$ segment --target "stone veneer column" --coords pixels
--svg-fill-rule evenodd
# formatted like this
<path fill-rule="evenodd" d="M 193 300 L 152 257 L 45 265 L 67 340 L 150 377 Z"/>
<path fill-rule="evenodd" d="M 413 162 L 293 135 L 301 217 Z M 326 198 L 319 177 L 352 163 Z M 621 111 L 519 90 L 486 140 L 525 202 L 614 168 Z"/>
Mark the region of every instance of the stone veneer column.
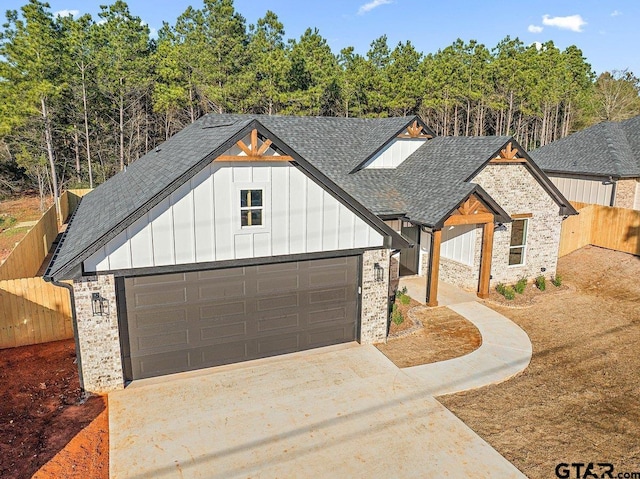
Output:
<path fill-rule="evenodd" d="M 618 207 L 623 208 L 633 209 L 636 191 L 636 187 L 637 179 L 622 179 L 617 181 L 616 185 L 616 189 L 614 206 Z"/>
<path fill-rule="evenodd" d="M 76 308 L 78 341 L 80 349 L 80 357 L 83 380 L 83 386 L 86 391 L 100 394 L 119 389 L 124 387 L 117 315 L 115 281 L 113 275 L 101 275 L 96 277 L 87 277 L 74 281 L 73 285 Z M 97 292 L 108 301 L 108 314 L 94 316 L 92 310 L 92 294 Z"/>
<path fill-rule="evenodd" d="M 388 295 L 389 283 L 390 251 L 386 249 L 365 251 L 363 255 L 361 308 L 361 321 L 360 342 L 364 345 L 386 341 L 388 321 Z M 378 282 L 375 279 L 374 263 L 379 263 L 384 270 L 383 280 Z"/>

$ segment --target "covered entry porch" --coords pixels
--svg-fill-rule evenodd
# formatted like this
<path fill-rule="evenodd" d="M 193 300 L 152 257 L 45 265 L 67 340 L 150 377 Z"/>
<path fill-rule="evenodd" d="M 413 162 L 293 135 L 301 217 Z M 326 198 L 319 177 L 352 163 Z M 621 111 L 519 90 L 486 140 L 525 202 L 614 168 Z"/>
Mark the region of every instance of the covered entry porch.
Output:
<path fill-rule="evenodd" d="M 452 256 L 459 261 L 458 265 L 469 270 L 470 277 L 465 283 L 475 283 L 477 297 L 488 298 L 491 273 L 491 262 L 493 251 L 494 223 L 497 218 L 502 219 L 502 214 L 498 217 L 495 211 L 475 194 L 471 194 L 437 227 L 427 229 L 425 226 L 403 224 L 402 233 L 406 236 L 409 232 L 418 238 L 412 239 L 416 245 L 412 252 L 402 250 L 400 254 L 400 288 L 406 286 L 412 297 L 431 306 L 442 304 L 451 304 L 452 298 L 457 296 L 463 290 L 453 285 L 441 282 L 441 261 L 447 261 L 450 265 Z M 411 260 L 409 265 L 416 265 L 415 269 L 407 268 L 407 257 Z M 471 293 L 465 293 L 466 300 L 475 296 Z M 468 257 L 468 262 L 462 265 L 463 257 Z M 476 256 L 476 243 L 479 254 Z"/>

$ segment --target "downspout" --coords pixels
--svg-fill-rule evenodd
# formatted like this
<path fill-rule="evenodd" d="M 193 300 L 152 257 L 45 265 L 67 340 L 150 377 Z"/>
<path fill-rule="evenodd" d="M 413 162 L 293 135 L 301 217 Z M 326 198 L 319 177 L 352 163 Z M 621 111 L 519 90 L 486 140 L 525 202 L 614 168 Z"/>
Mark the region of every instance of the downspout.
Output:
<path fill-rule="evenodd" d="M 49 277 L 43 277 L 44 280 L 51 283 L 55 286 L 61 287 L 67 289 L 70 295 L 72 322 L 75 346 L 80 388 L 84 391 L 84 385 L 82 369 L 81 351 L 80 349 L 77 322 L 77 318 L 73 286 L 67 283 L 57 281 Z"/>
<path fill-rule="evenodd" d="M 617 178 L 615 181 L 612 177 L 611 179 L 612 185 L 612 191 L 611 195 L 610 204 L 609 206 L 614 207 L 615 205 L 615 201 L 617 190 Z"/>

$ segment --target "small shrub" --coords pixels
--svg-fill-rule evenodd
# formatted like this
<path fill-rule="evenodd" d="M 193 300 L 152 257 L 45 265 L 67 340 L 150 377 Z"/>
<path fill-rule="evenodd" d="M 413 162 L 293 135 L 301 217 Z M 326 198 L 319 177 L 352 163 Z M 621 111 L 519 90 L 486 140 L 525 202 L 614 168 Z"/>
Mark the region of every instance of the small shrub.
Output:
<path fill-rule="evenodd" d="M 540 275 L 535 279 L 535 283 L 537 287 L 540 291 L 545 291 L 546 287 L 546 279 L 544 276 Z"/>
<path fill-rule="evenodd" d="M 526 277 L 521 277 L 513 287 L 514 291 L 519 294 L 522 294 L 525 290 L 528 282 Z"/>
<path fill-rule="evenodd" d="M 14 217 L 9 215 L 5 216 L 0 216 L 0 230 L 6 229 L 9 228 L 14 225 L 17 221 L 18 220 Z"/>
<path fill-rule="evenodd" d="M 400 294 L 403 295 L 407 295 L 408 291 L 406 286 L 402 286 L 404 287 L 400 290 Z"/>
<path fill-rule="evenodd" d="M 504 283 L 500 283 L 496 286 L 496 290 L 499 294 L 504 295 L 504 290 L 505 292 L 506 287 Z"/>
<path fill-rule="evenodd" d="M 411 299 L 409 295 L 404 294 L 400 296 L 400 301 L 403 305 L 407 305 L 410 304 Z"/>
<path fill-rule="evenodd" d="M 403 323 L 404 319 L 402 314 L 398 309 L 396 304 L 394 304 L 392 310 L 391 319 L 394 324 L 399 325 Z"/>
<path fill-rule="evenodd" d="M 562 285 L 562 278 L 560 275 L 556 274 L 552 279 L 551 281 L 554 286 L 559 287 Z"/>
<path fill-rule="evenodd" d="M 507 300 L 511 300 L 515 299 L 515 291 L 513 287 L 509 286 L 508 286 L 506 287 L 505 287 L 503 295 Z"/>

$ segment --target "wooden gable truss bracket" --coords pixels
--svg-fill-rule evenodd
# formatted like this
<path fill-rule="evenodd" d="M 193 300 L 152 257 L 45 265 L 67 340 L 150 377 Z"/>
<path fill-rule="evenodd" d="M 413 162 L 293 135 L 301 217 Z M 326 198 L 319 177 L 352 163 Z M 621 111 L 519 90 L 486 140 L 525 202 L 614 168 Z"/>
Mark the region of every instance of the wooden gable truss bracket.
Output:
<path fill-rule="evenodd" d="M 244 162 L 267 161 L 290 162 L 294 160 L 290 155 L 267 155 L 265 154 L 272 145 L 272 141 L 269 139 L 264 140 L 260 146 L 259 144 L 258 129 L 253 129 L 250 134 L 250 145 L 245 144 L 243 140 L 239 140 L 235 145 L 245 154 L 231 155 L 222 155 L 217 157 L 215 161 Z"/>
<path fill-rule="evenodd" d="M 457 209 L 444 223 L 445 226 L 476 224 L 494 223 L 494 216 L 475 195 L 471 195 L 465 202 L 460 205 Z"/>
<path fill-rule="evenodd" d="M 485 299 L 489 296 L 489 290 L 491 275 L 491 266 L 493 251 L 494 224 L 495 216 L 480 200 L 477 196 L 472 194 L 469 198 L 459 205 L 444 223 L 444 227 L 460 225 L 483 224 L 481 255 L 479 271 L 479 280 L 477 293 L 478 297 Z M 437 306 L 441 244 L 442 240 L 442 229 L 433 231 L 432 238 L 429 272 L 429 279 L 427 287 L 427 305 L 431 307 Z"/>
<path fill-rule="evenodd" d="M 408 126 L 404 132 L 398 135 L 398 138 L 412 138 L 431 139 L 433 135 L 426 134 L 423 130 L 423 126 L 418 124 L 417 120 L 414 120 L 411 125 Z"/>
<path fill-rule="evenodd" d="M 521 158 L 516 156 L 519 152 L 517 148 L 513 148 L 512 144 L 513 143 L 509 142 L 504 149 L 501 150 L 498 156 L 490 160 L 490 163 L 527 163 L 527 158 Z"/>

